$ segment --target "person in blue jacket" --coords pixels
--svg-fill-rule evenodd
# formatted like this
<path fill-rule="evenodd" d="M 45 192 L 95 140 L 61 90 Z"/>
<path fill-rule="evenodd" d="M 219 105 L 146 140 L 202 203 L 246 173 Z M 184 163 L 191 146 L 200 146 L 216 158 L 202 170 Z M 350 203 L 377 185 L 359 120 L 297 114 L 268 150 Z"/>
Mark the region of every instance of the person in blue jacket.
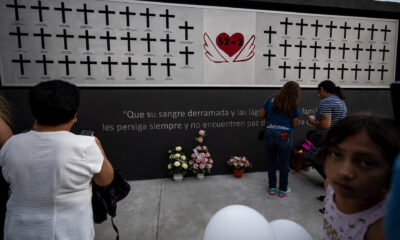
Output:
<path fill-rule="evenodd" d="M 400 239 L 400 216 L 399 218 L 400 212 L 400 153 L 397 158 L 393 167 L 392 174 L 392 182 L 389 194 L 387 201 L 387 205 L 386 214 L 384 218 L 384 229 L 385 239 Z"/>

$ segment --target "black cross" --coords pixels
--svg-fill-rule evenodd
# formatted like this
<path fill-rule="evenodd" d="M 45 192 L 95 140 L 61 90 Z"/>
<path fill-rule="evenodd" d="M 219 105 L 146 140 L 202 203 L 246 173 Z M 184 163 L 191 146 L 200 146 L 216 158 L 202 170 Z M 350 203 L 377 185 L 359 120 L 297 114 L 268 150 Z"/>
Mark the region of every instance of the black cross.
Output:
<path fill-rule="evenodd" d="M 376 70 L 375 69 L 371 69 L 371 65 L 369 65 L 368 69 L 364 69 L 364 71 L 368 71 L 368 80 L 370 80 L 370 76 L 371 72 L 372 70 L 372 72 Z"/>
<path fill-rule="evenodd" d="M 21 75 L 24 75 L 24 63 L 29 63 L 32 61 L 28 60 L 24 60 L 22 54 L 19 54 L 19 59 L 15 60 L 12 60 L 12 62 L 19 63 L 20 65 L 20 69 Z"/>
<path fill-rule="evenodd" d="M 332 38 L 332 33 L 333 31 L 332 30 L 337 28 L 338 27 L 333 25 L 333 21 L 330 21 L 330 25 L 325 25 L 325 27 L 330 29 L 330 38 Z"/>
<path fill-rule="evenodd" d="M 320 67 L 317 67 L 315 62 L 314 61 L 313 67 L 310 67 L 308 68 L 313 70 L 313 79 L 315 79 L 316 75 L 316 70 L 320 70 Z"/>
<path fill-rule="evenodd" d="M 14 8 L 15 12 L 15 17 L 16 21 L 19 21 L 19 8 L 25 8 L 25 5 L 18 5 L 18 4 L 17 0 L 14 0 L 14 5 L 10 4 L 7 4 L 6 7 L 13 8 Z"/>
<path fill-rule="evenodd" d="M 68 55 L 65 55 L 65 60 L 63 61 L 58 61 L 58 63 L 65 64 L 66 68 L 66 74 L 68 77 L 69 73 L 69 69 L 70 71 L 69 66 L 69 64 L 76 64 L 76 61 L 69 61 L 69 59 Z"/>
<path fill-rule="evenodd" d="M 42 49 L 45 49 L 45 39 L 43 38 L 47 37 L 51 37 L 51 34 L 45 34 L 43 28 L 40 28 L 40 33 L 34 34 L 32 35 L 35 36 L 40 36 L 41 38 L 41 43 Z"/>
<path fill-rule="evenodd" d="M 88 60 L 84 61 L 80 61 L 80 64 L 87 64 L 87 68 L 88 76 L 91 76 L 91 64 L 97 64 L 97 62 L 95 61 L 90 61 L 90 56 L 86 56 L 86 59 Z"/>
<path fill-rule="evenodd" d="M 63 34 L 57 34 L 56 37 L 63 37 L 64 39 L 64 49 L 66 50 L 68 49 L 67 40 L 69 38 L 74 38 L 74 35 L 67 35 L 66 30 L 67 29 L 63 29 Z"/>
<path fill-rule="evenodd" d="M 186 21 L 185 20 L 185 25 L 183 26 L 179 26 L 179 29 L 185 29 L 185 40 L 188 40 L 188 31 L 189 29 L 192 30 L 195 28 L 192 26 L 188 26 L 188 22 Z"/>
<path fill-rule="evenodd" d="M 346 50 L 350 50 L 350 48 L 346 48 L 346 44 L 344 43 L 343 42 L 343 47 L 340 47 L 337 49 L 342 50 L 342 59 L 345 59 L 345 52 Z"/>
<path fill-rule="evenodd" d="M 264 57 L 268 57 L 268 67 L 270 67 L 271 59 L 271 57 L 276 57 L 276 54 L 271 54 L 271 49 L 269 49 L 268 52 L 268 54 L 263 54 Z"/>
<path fill-rule="evenodd" d="M 188 51 L 188 46 L 186 46 L 185 49 L 185 51 L 180 51 L 179 54 L 184 54 L 185 56 L 185 65 L 189 65 L 189 55 L 191 55 L 195 53 L 192 51 Z"/>
<path fill-rule="evenodd" d="M 372 60 L 372 52 L 375 52 L 376 50 L 377 49 L 373 49 L 371 44 L 370 47 L 371 48 L 365 49 L 365 51 L 369 51 L 369 60 Z"/>
<path fill-rule="evenodd" d="M 170 63 L 170 58 L 167 58 L 167 62 L 165 63 L 161 63 L 162 66 L 167 66 L 167 75 L 169 78 L 170 74 L 170 66 L 176 66 L 176 64 L 174 63 Z"/>
<path fill-rule="evenodd" d="M 40 0 L 38 2 L 38 6 L 31 6 L 31 9 L 38 9 L 39 13 L 39 18 L 40 22 L 43 22 L 42 11 L 43 10 L 49 10 L 49 7 L 43 7 Z"/>
<path fill-rule="evenodd" d="M 385 53 L 390 51 L 387 49 L 386 50 L 386 45 L 384 45 L 382 49 L 379 49 L 379 52 L 382 52 L 382 61 L 385 61 Z"/>
<path fill-rule="evenodd" d="M 141 64 L 146 66 L 148 66 L 148 76 L 151 76 L 151 66 L 156 66 L 157 64 L 158 63 L 153 63 L 152 64 L 151 59 L 149 56 L 147 63 L 145 62 Z"/>
<path fill-rule="evenodd" d="M 70 8 L 65 8 L 64 3 L 65 2 L 61 2 L 61 8 L 54 8 L 54 10 L 58 11 L 62 11 L 62 22 L 65 23 L 66 23 L 65 18 L 65 12 L 68 11 L 72 11 L 72 9 Z"/>
<path fill-rule="evenodd" d="M 130 32 L 127 32 L 127 37 L 122 37 L 119 39 L 123 40 L 127 40 L 128 52 L 132 51 L 131 50 L 131 43 L 132 39 L 134 41 L 138 39 L 136 38 L 131 38 L 130 36 Z"/>
<path fill-rule="evenodd" d="M 349 70 L 354 71 L 355 71 L 355 80 L 357 80 L 357 75 L 358 71 L 362 71 L 362 69 L 360 68 L 358 68 L 358 63 L 357 65 L 356 63 L 355 68 L 352 68 Z"/>
<path fill-rule="evenodd" d="M 279 23 L 285 25 L 285 35 L 287 35 L 287 31 L 288 25 L 293 25 L 293 23 L 289 22 L 288 21 L 288 17 L 286 17 L 285 20 L 285 22 L 281 22 Z"/>
<path fill-rule="evenodd" d="M 106 39 L 107 41 L 107 49 L 109 52 L 111 48 L 110 47 L 110 40 L 115 40 L 118 38 L 110 36 L 110 32 L 108 31 L 106 31 L 106 36 L 100 36 L 100 39 Z"/>
<path fill-rule="evenodd" d="M 271 44 L 271 38 L 272 36 L 270 35 L 278 33 L 276 31 L 272 31 L 272 27 L 270 26 L 269 25 L 269 30 L 268 31 L 264 31 L 265 34 L 266 32 L 269 36 L 269 44 Z"/>
<path fill-rule="evenodd" d="M 301 79 L 301 71 L 302 69 L 306 69 L 306 67 L 301 65 L 301 63 L 300 61 L 298 66 L 294 66 L 294 69 L 298 69 L 298 78 Z"/>
<path fill-rule="evenodd" d="M 279 66 L 279 68 L 283 68 L 283 78 L 286 78 L 286 69 L 291 69 L 291 67 L 286 65 L 286 61 L 284 61 L 284 65 L 283 66 Z"/>
<path fill-rule="evenodd" d="M 147 41 L 147 51 L 150 52 L 151 52 L 151 48 L 150 44 L 151 46 L 151 41 L 156 41 L 156 38 L 150 38 L 150 33 L 147 33 L 147 38 L 142 38 L 139 40 L 143 41 Z"/>
<path fill-rule="evenodd" d="M 303 22 L 303 18 L 301 18 L 301 22 L 300 23 L 296 23 L 297 26 L 300 26 L 300 36 L 304 35 L 303 34 L 303 28 L 304 26 L 308 26 L 308 24 L 304 23 Z"/>
<path fill-rule="evenodd" d="M 106 65 L 108 65 L 108 76 L 112 76 L 112 65 L 118 65 L 118 62 L 113 62 L 112 63 L 111 58 L 112 57 L 108 56 L 108 61 L 101 62 L 101 64 Z"/>
<path fill-rule="evenodd" d="M 17 36 L 18 43 L 18 47 L 21 48 L 22 48 L 22 45 L 21 36 L 28 36 L 28 33 L 22 33 L 20 32 L 20 28 L 19 26 L 15 27 L 17 28 L 17 32 L 15 33 L 16 32 L 12 32 L 8 33 L 12 36 L 13 35 Z"/>
<path fill-rule="evenodd" d="M 371 31 L 371 42 L 373 39 L 375 30 L 376 31 L 380 31 L 378 29 L 374 28 L 374 24 L 372 24 L 371 28 L 367 28 L 368 31 Z"/>
<path fill-rule="evenodd" d="M 331 51 L 332 49 L 336 49 L 336 47 L 332 47 L 332 42 L 329 42 L 329 46 L 325 46 L 324 49 L 328 49 L 328 57 L 330 60 L 331 56 Z"/>
<path fill-rule="evenodd" d="M 318 35 L 318 29 L 319 27 L 323 27 L 323 25 L 322 24 L 318 24 L 318 19 L 317 21 L 316 19 L 315 24 L 311 24 L 310 26 L 315 27 L 315 37 L 319 36 Z"/>
<path fill-rule="evenodd" d="M 284 47 L 284 55 L 286 58 L 287 48 L 287 47 L 291 47 L 292 45 L 287 44 L 287 40 L 285 38 L 285 43 L 283 44 L 278 45 Z"/>
<path fill-rule="evenodd" d="M 94 10 L 91 10 L 87 9 L 87 5 L 85 4 L 83 4 L 84 8 L 82 9 L 77 9 L 77 12 L 83 12 L 84 14 L 84 20 L 86 25 L 88 24 L 87 15 L 87 13 L 94 13 Z"/>
<path fill-rule="evenodd" d="M 109 23 L 109 14 L 115 14 L 115 11 L 109 11 L 108 6 L 109 5 L 105 5 L 105 10 L 99 10 L 98 13 L 105 14 L 106 18 L 106 24 L 108 27 Z"/>
<path fill-rule="evenodd" d="M 365 28 L 361 28 L 361 22 L 360 24 L 359 22 L 358 27 L 354 27 L 354 29 L 358 31 L 358 39 L 360 39 L 360 32 L 361 30 L 365 30 Z"/>
<path fill-rule="evenodd" d="M 347 22 L 345 22 L 343 26 L 340 26 L 340 29 L 344 29 L 344 39 L 346 39 L 346 33 L 348 29 L 352 29 L 351 28 L 350 26 L 347 26 Z"/>
<path fill-rule="evenodd" d="M 169 36 L 169 34 L 167 34 L 166 37 L 166 39 L 160 39 L 160 41 L 165 42 L 166 42 L 166 46 L 167 52 L 168 54 L 170 49 L 169 48 L 170 45 L 168 44 L 171 42 L 175 42 L 175 41 L 174 39 L 170 39 Z"/>
<path fill-rule="evenodd" d="M 169 29 L 169 18 L 175 18 L 175 15 L 169 15 L 169 11 L 170 10 L 166 9 L 166 13 L 165 14 L 161 14 L 158 16 L 163 17 L 167 18 L 166 19 L 166 28 Z"/>
<path fill-rule="evenodd" d="M 88 32 L 88 30 L 85 30 L 85 35 L 80 35 L 77 37 L 81 38 L 85 38 L 86 42 L 86 50 L 88 51 L 90 49 L 89 46 L 89 39 L 93 39 L 97 38 L 93 35 L 89 35 Z"/>
<path fill-rule="evenodd" d="M 330 63 L 328 63 L 328 67 L 322 68 L 325 70 L 327 70 L 327 79 L 330 79 L 330 71 L 335 69 L 333 68 L 331 68 Z"/>
<path fill-rule="evenodd" d="M 156 15 L 157 14 L 152 14 L 149 12 L 149 8 L 146 8 L 146 13 L 140 13 L 140 16 L 146 16 L 146 24 L 147 28 L 150 28 L 150 17 L 155 17 Z"/>
<path fill-rule="evenodd" d="M 384 65 L 382 65 L 381 69 L 377 69 L 377 71 L 381 72 L 381 80 L 383 80 L 383 76 L 384 72 L 388 72 L 388 69 L 386 69 L 385 70 Z"/>
<path fill-rule="evenodd" d="M 317 45 L 317 41 L 315 41 L 314 45 L 309 45 L 311 46 L 309 47 L 314 49 L 314 58 L 318 57 L 317 56 L 317 49 L 321 49 L 322 47 Z"/>
<path fill-rule="evenodd" d="M 381 29 L 381 32 L 384 32 L 384 41 L 386 41 L 387 32 L 391 32 L 391 30 L 389 29 L 387 29 L 387 25 L 386 24 L 384 29 Z"/>
<path fill-rule="evenodd" d="M 44 76 L 45 75 L 47 75 L 47 65 L 48 63 L 52 64 L 55 62 L 52 60 L 48 60 L 46 59 L 46 55 L 42 55 L 42 60 L 37 60 L 34 62 L 38 63 L 42 63 L 43 65 Z"/>
<path fill-rule="evenodd" d="M 122 65 L 128 65 L 129 76 L 132 76 L 132 69 L 131 71 L 132 65 L 137 65 L 139 64 L 137 62 L 133 62 L 131 61 L 131 57 L 128 57 L 128 62 L 122 62 Z"/>
<path fill-rule="evenodd" d="M 124 12 L 119 12 L 120 15 L 126 15 L 126 23 L 129 28 L 130 25 L 130 18 L 131 14 L 133 16 L 137 14 L 133 12 L 130 12 L 129 10 L 129 6 L 126 6 L 126 11 Z"/>
<path fill-rule="evenodd" d="M 301 59 L 302 55 L 302 48 L 307 48 L 307 46 L 302 44 L 302 41 L 300 41 L 299 45 L 296 45 L 294 46 L 299 48 L 299 56 Z"/>
<path fill-rule="evenodd" d="M 348 68 L 344 68 L 344 64 L 342 64 L 341 68 L 338 68 L 336 69 L 341 71 L 341 78 L 343 81 L 344 75 L 344 71 L 348 71 L 349 69 Z"/>

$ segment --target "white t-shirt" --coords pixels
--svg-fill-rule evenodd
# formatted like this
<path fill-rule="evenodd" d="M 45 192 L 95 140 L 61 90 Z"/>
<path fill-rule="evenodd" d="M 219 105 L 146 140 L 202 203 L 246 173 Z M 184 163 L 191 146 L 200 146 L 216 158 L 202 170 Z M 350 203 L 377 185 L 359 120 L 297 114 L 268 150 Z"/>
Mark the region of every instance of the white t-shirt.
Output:
<path fill-rule="evenodd" d="M 7 203 L 6 219 L 4 229 L 4 239 L 56 239 L 87 240 L 94 238 L 93 217 L 91 202 L 92 191 L 91 180 L 94 174 L 100 172 L 104 158 L 93 137 L 78 135 L 65 131 L 47 132 L 30 131 L 26 133 L 16 135 L 9 139 L 0 151 L 0 164 L 4 178 L 10 184 L 11 196 Z"/>

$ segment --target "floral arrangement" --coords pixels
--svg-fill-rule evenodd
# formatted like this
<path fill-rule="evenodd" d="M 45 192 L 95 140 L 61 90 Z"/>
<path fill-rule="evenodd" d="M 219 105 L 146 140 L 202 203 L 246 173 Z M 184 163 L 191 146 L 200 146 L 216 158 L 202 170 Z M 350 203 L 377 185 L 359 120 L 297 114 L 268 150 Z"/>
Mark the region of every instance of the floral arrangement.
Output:
<path fill-rule="evenodd" d="M 187 173 L 188 169 L 187 159 L 185 154 L 181 146 L 173 146 L 172 148 L 168 150 L 168 158 L 169 162 L 167 167 L 170 174 L 181 174 L 185 175 Z"/>
<path fill-rule="evenodd" d="M 205 145 L 204 144 L 204 139 L 206 135 L 206 131 L 201 129 L 198 133 L 199 137 L 195 138 L 197 146 L 193 149 L 194 153 L 192 154 L 191 155 L 191 159 L 189 162 L 189 168 L 192 172 L 196 174 L 199 173 L 211 173 L 211 170 L 213 166 L 213 160 L 207 146 Z"/>
<path fill-rule="evenodd" d="M 239 170 L 244 169 L 248 167 L 251 167 L 251 163 L 249 161 L 246 157 L 232 156 L 227 162 L 227 163 L 229 166 L 233 166 L 233 168 Z"/>

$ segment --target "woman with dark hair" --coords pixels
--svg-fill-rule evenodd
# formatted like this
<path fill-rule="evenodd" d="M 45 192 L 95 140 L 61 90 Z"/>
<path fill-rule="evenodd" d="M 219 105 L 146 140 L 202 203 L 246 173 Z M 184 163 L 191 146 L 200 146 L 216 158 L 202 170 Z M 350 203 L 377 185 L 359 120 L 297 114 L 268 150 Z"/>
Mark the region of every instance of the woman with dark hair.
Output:
<path fill-rule="evenodd" d="M 300 109 L 298 108 L 300 95 L 300 89 L 299 84 L 293 81 L 289 81 L 283 86 L 277 94 L 265 101 L 259 113 L 260 118 L 266 118 L 265 144 L 268 152 L 268 164 L 269 194 L 274 195 L 276 194 L 276 166 L 279 165 L 279 189 L 278 196 L 284 198 L 289 191 L 288 184 L 289 162 L 289 157 L 292 144 L 292 129 L 299 126 Z"/>
<path fill-rule="evenodd" d="M 94 238 L 93 216 L 91 202 L 92 191 L 91 180 L 102 187 L 108 185 L 113 180 L 113 169 L 104 152 L 99 140 L 95 137 L 90 136 L 76 135 L 69 131 L 77 120 L 77 113 L 80 99 L 79 90 L 74 84 L 58 80 L 39 83 L 30 90 L 29 97 L 30 109 L 36 120 L 32 131 L 16 135 L 10 138 L 0 151 L 0 163 L 5 180 L 10 184 L 11 194 L 7 204 L 7 208 L 4 235 L 5 239 L 80 239 L 89 240 Z"/>

